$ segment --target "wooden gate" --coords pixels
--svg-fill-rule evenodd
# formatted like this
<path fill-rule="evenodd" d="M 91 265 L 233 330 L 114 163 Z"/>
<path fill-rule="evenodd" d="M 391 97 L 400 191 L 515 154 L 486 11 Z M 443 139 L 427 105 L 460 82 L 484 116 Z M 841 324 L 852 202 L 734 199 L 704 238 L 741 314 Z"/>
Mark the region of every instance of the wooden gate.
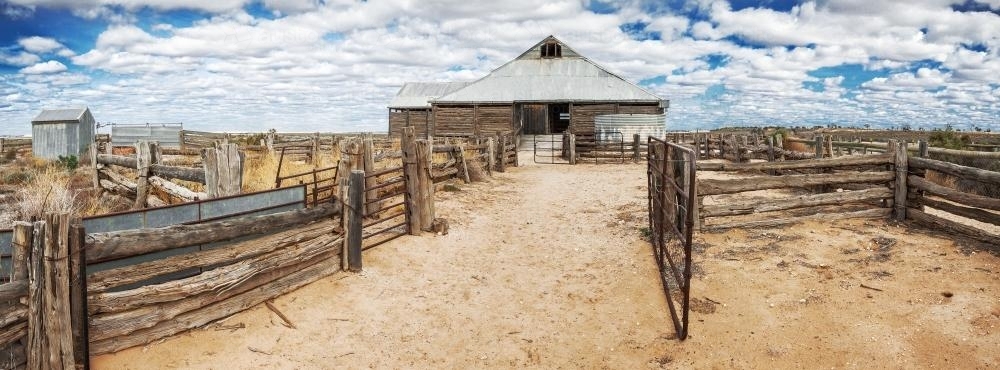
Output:
<path fill-rule="evenodd" d="M 543 104 L 526 104 L 522 106 L 522 118 L 524 123 L 523 130 L 523 134 L 546 134 L 550 133 L 547 118 L 547 106 Z"/>
<path fill-rule="evenodd" d="M 649 136 L 647 150 L 648 206 L 650 237 L 661 281 L 678 338 L 682 340 L 687 338 L 692 256 L 692 236 L 696 203 L 696 155 L 693 150 L 675 143 L 671 143 Z"/>

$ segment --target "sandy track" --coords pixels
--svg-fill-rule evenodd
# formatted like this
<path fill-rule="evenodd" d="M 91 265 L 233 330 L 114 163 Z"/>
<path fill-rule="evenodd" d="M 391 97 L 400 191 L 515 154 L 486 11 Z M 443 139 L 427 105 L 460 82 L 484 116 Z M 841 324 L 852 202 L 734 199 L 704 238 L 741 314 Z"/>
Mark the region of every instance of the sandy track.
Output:
<path fill-rule="evenodd" d="M 266 307 L 256 307 L 217 324 L 157 343 L 95 359 L 94 367 L 118 369 L 176 368 L 215 369 L 256 368 L 617 368 L 987 368 L 1000 362 L 1000 260 L 977 244 L 876 221 L 849 221 L 832 224 L 808 223 L 783 229 L 743 230 L 697 235 L 691 335 L 683 344 L 675 339 L 649 247 L 639 229 L 646 226 L 645 174 L 643 165 L 532 165 L 528 156 L 526 166 L 496 176 L 493 182 L 470 185 L 457 192 L 438 192 L 438 215 L 450 219 L 452 232 L 446 236 L 405 237 L 367 252 L 363 274 L 338 274 L 275 300 L 275 305 L 299 327 L 288 329 Z"/>

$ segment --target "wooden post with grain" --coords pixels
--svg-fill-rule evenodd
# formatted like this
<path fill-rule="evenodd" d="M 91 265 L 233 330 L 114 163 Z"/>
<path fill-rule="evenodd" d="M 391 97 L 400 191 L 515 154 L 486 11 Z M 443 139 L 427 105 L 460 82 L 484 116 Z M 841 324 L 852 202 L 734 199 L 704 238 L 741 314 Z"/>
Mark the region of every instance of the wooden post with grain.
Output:
<path fill-rule="evenodd" d="M 895 177 L 894 204 L 894 216 L 897 221 L 903 221 L 906 217 L 907 178 L 908 174 L 908 165 L 907 150 L 905 141 L 896 146 L 894 154 Z"/>
<path fill-rule="evenodd" d="M 471 183 L 468 168 L 468 164 L 465 158 L 464 151 L 464 147 L 461 145 L 457 145 L 453 150 L 452 154 L 455 158 L 458 168 L 459 172 L 458 173 L 461 177 L 465 184 Z"/>
<path fill-rule="evenodd" d="M 574 166 L 577 162 L 576 143 L 576 137 L 575 133 L 570 133 L 569 136 L 569 164 Z"/>
<path fill-rule="evenodd" d="M 420 230 L 430 230 L 432 222 L 435 217 L 434 200 L 434 186 L 433 179 L 431 175 L 432 147 L 431 142 L 427 140 L 416 140 L 415 147 L 417 169 L 418 181 L 417 179 L 418 193 L 417 202 L 420 215 Z"/>
<path fill-rule="evenodd" d="M 363 141 L 363 149 L 364 167 L 363 169 L 365 173 L 375 173 L 374 151 L 373 138 L 371 134 L 365 134 Z M 374 202 L 374 200 L 378 198 L 377 190 L 366 191 L 364 199 L 366 215 L 372 215 L 378 212 L 381 208 L 381 202 Z M 377 181 L 376 177 L 365 178 L 366 189 L 371 189 L 376 185 Z"/>
<path fill-rule="evenodd" d="M 74 218 L 69 229 L 68 249 L 69 263 L 69 277 L 71 326 L 75 364 L 77 369 L 89 369 L 89 321 L 87 297 L 86 250 L 85 251 L 86 233 L 79 218 Z"/>
<path fill-rule="evenodd" d="M 133 209 L 140 209 L 145 208 L 147 204 L 146 200 L 149 193 L 149 183 L 150 169 L 151 165 L 158 162 L 158 147 L 156 143 L 152 143 L 144 141 L 139 141 L 135 144 L 136 152 L 136 168 L 137 174 L 136 185 L 136 197 L 133 205 Z"/>
<path fill-rule="evenodd" d="M 408 205 L 406 208 L 409 213 L 407 217 L 409 224 L 409 231 L 411 235 L 421 235 L 421 226 L 420 218 L 421 212 L 419 208 L 421 204 L 419 200 L 419 183 L 420 179 L 415 135 L 413 127 L 403 127 L 401 134 L 401 148 L 403 155 L 403 163 Z"/>
<path fill-rule="evenodd" d="M 507 138 L 502 131 L 498 131 L 499 145 L 498 155 L 499 155 L 499 172 L 505 172 L 506 168 L 506 148 L 508 144 Z"/>
<path fill-rule="evenodd" d="M 814 139 L 814 143 L 815 159 L 820 159 L 824 157 L 824 139 L 822 135 L 817 135 Z"/>
<path fill-rule="evenodd" d="M 493 137 L 487 137 L 487 164 L 488 172 L 492 177 L 492 172 L 495 168 L 496 164 L 496 146 L 497 140 Z"/>
<path fill-rule="evenodd" d="M 361 259 L 363 238 L 362 229 L 363 218 L 362 209 L 364 204 L 365 172 L 355 170 L 350 173 L 347 195 L 343 203 L 345 204 L 344 208 L 343 217 L 345 221 L 345 237 L 347 269 L 353 272 L 358 272 L 362 270 L 362 257 Z"/>
<path fill-rule="evenodd" d="M 638 134 L 634 134 L 633 137 L 633 161 L 637 161 L 636 162 L 640 160 L 640 135 Z"/>
<path fill-rule="evenodd" d="M 203 164 L 205 172 L 205 190 L 209 198 L 214 198 L 240 194 L 242 189 L 244 159 L 243 155 L 239 150 L 237 144 L 220 144 L 217 148 L 203 149 L 202 154 Z"/>

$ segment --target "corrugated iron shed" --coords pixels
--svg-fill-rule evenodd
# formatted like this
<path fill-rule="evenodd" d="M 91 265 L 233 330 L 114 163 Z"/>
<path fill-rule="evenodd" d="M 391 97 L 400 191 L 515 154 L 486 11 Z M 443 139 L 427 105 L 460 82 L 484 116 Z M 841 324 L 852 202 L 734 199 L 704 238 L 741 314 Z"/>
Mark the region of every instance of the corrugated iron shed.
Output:
<path fill-rule="evenodd" d="M 433 103 L 480 103 L 545 102 L 661 102 L 660 97 L 630 82 L 577 53 L 554 37 L 549 36 L 518 57 L 493 71 L 488 75 L 458 90 L 431 101 Z M 541 58 L 540 48 L 547 43 L 555 42 L 562 46 L 561 58 Z"/>
<path fill-rule="evenodd" d="M 436 98 L 446 95 L 469 85 L 471 82 L 410 82 L 404 84 L 397 94 L 390 102 L 388 108 L 394 109 L 415 108 L 431 108 L 430 100 Z"/>
<path fill-rule="evenodd" d="M 81 120 L 89 109 L 87 108 L 73 108 L 69 109 L 46 109 L 39 113 L 32 121 L 32 123 L 65 122 L 77 122 Z"/>
<path fill-rule="evenodd" d="M 72 108 L 68 109 L 45 109 L 32 120 L 32 153 L 35 157 L 53 160 L 61 156 L 83 156 L 94 141 L 95 130 L 95 120 L 88 108 Z"/>

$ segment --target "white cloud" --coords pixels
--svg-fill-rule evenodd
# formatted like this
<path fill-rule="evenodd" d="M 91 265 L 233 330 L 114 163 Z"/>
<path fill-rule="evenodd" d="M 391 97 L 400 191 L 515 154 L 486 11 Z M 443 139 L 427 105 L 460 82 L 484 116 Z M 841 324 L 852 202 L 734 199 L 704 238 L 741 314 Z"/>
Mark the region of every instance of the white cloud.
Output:
<path fill-rule="evenodd" d="M 55 39 L 37 36 L 31 36 L 33 37 L 22 38 L 17 41 L 26 51 L 34 53 L 45 53 L 64 48 L 64 46 Z"/>
<path fill-rule="evenodd" d="M 20 69 L 20 73 L 25 74 L 43 74 L 61 72 L 67 70 L 67 67 L 59 61 L 50 60 L 45 62 L 39 63 Z"/>
<path fill-rule="evenodd" d="M 25 66 L 33 64 L 38 62 L 42 59 L 40 57 L 34 54 L 24 52 L 20 52 L 16 54 L 7 54 L 0 50 L 0 64 L 3 64 L 15 66 Z"/>

